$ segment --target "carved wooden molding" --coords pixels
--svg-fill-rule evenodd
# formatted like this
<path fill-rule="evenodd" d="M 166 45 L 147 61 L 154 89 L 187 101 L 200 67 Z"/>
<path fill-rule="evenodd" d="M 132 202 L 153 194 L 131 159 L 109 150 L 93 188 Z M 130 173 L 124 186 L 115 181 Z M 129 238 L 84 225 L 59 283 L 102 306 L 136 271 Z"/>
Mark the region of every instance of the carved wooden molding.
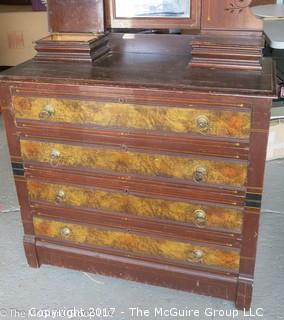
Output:
<path fill-rule="evenodd" d="M 230 13 L 235 14 L 233 13 L 241 14 L 245 8 L 248 8 L 251 4 L 252 1 L 250 0 L 231 0 L 228 7 L 227 7 L 224 9 Z"/>
<path fill-rule="evenodd" d="M 253 38 L 248 36 L 216 35 L 201 35 L 195 39 L 192 45 L 192 58 L 190 65 L 194 67 L 200 67 L 230 69 L 257 70 L 261 70 L 262 52 L 263 42 L 261 37 L 257 37 Z"/>
<path fill-rule="evenodd" d="M 201 23 L 201 35 L 195 38 L 192 45 L 192 59 L 189 65 L 200 67 L 240 69 L 247 70 L 261 70 L 262 66 L 262 49 L 263 45 L 262 34 L 263 25 L 261 21 L 254 16 L 250 10 L 250 6 L 257 4 L 259 0 L 203 0 Z"/>

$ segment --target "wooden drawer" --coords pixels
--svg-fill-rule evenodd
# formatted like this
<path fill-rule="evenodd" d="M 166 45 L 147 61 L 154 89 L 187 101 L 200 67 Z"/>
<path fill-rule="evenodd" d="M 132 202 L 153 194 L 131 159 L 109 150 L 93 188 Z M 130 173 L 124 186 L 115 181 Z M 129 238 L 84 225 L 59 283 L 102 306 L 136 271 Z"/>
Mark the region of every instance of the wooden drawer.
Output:
<path fill-rule="evenodd" d="M 34 217 L 33 222 L 36 236 L 41 237 L 46 237 L 52 239 L 68 241 L 79 244 L 84 245 L 118 250 L 127 253 L 137 255 L 142 255 L 155 258 L 166 259 L 175 262 L 204 265 L 203 266 L 219 268 L 237 272 L 239 268 L 240 254 L 239 250 L 235 249 L 229 249 L 221 247 L 185 242 L 179 242 L 166 239 L 128 232 L 91 226 L 83 224 L 67 223 L 60 221 L 51 220 L 40 217 Z"/>
<path fill-rule="evenodd" d="M 169 107 L 103 102 L 96 101 L 46 98 L 36 97 L 13 96 L 13 107 L 16 119 L 38 120 L 79 125 L 90 125 L 102 128 L 110 128 L 124 130 L 135 130 L 165 133 L 187 134 L 189 133 L 220 137 L 227 137 L 241 139 L 249 139 L 251 126 L 251 114 L 249 110 L 241 111 L 204 108 L 184 107 L 177 107 L 173 106 Z"/>
<path fill-rule="evenodd" d="M 178 200 L 173 200 L 165 197 L 159 198 L 143 194 L 127 194 L 123 192 L 105 189 L 78 186 L 63 184 L 58 184 L 42 182 L 37 180 L 27 179 L 27 186 L 31 202 L 38 202 L 45 201 L 49 202 L 53 205 L 59 205 L 92 209 L 102 211 L 108 214 L 123 214 L 142 217 L 182 223 L 196 226 L 200 228 L 223 230 L 230 232 L 240 233 L 242 229 L 243 217 L 243 211 L 236 208 L 228 208 L 221 206 L 203 204 L 192 201 Z"/>
<path fill-rule="evenodd" d="M 146 152 L 142 150 L 137 151 L 137 149 L 132 150 L 125 148 L 114 148 L 95 145 L 90 146 L 65 144 L 21 139 L 21 152 L 25 162 L 33 161 L 43 163 L 47 163 L 53 166 L 68 166 L 80 169 L 90 169 L 117 174 L 137 175 L 152 178 L 174 179 L 180 182 L 185 182 L 206 183 L 216 185 L 225 185 L 233 187 L 242 187 L 246 184 L 247 174 L 247 162 L 243 161 L 224 160 L 205 158 L 197 158 L 192 156 L 169 153 Z"/>

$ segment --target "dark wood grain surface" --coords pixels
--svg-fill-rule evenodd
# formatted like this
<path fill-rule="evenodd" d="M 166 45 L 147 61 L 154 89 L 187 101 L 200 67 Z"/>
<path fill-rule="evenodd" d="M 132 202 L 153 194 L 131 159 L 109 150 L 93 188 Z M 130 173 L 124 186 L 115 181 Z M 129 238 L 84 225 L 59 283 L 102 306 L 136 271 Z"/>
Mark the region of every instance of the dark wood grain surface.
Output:
<path fill-rule="evenodd" d="M 191 70 L 188 65 L 189 61 L 189 56 L 150 54 L 143 55 L 134 53 L 112 53 L 101 59 L 93 64 L 51 63 L 38 63 L 30 61 L 0 74 L 0 79 L 5 80 L 39 82 L 94 85 L 115 85 L 126 86 L 130 88 L 140 86 L 172 90 L 188 90 L 204 92 L 220 92 L 230 94 L 239 94 L 268 97 L 271 98 L 276 96 L 276 92 L 275 85 L 271 77 L 274 71 L 273 65 L 271 59 L 264 59 L 263 64 L 263 72 L 240 71 L 236 72 L 229 70 L 212 70 L 195 68 Z"/>
<path fill-rule="evenodd" d="M 103 7 L 104 5 L 103 0 L 58 0 L 48 0 L 48 14 L 49 28 L 50 32 L 92 32 L 97 33 L 104 32 L 104 14 Z"/>

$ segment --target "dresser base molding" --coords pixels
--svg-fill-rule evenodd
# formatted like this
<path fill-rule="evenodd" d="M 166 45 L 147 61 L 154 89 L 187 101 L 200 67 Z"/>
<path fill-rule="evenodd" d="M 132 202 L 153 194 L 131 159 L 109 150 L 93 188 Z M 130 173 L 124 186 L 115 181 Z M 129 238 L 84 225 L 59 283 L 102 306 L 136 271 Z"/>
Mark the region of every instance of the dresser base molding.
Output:
<path fill-rule="evenodd" d="M 33 257 L 27 256 L 29 264 L 34 267 L 42 265 L 50 265 L 67 268 L 109 276 L 121 278 L 127 280 L 141 282 L 147 284 L 156 285 L 173 289 L 185 291 L 237 302 L 238 279 L 234 276 L 219 275 L 200 271 L 197 271 L 171 266 L 166 267 L 160 264 L 122 257 L 66 246 L 62 246 L 58 244 L 41 240 L 37 240 L 34 246 L 38 260 L 38 265 L 33 265 Z M 241 310 L 243 307 L 240 299 L 239 306 Z"/>

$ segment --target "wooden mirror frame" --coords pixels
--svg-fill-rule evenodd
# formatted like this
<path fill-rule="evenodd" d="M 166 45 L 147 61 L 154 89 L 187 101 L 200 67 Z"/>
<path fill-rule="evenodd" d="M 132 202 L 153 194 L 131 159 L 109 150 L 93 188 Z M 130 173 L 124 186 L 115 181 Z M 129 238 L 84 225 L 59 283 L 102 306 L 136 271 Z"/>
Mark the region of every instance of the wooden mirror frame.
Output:
<path fill-rule="evenodd" d="M 200 29 L 201 11 L 201 0 L 191 0 L 190 6 L 191 10 L 191 17 L 187 18 L 158 18 L 154 17 L 152 18 L 148 17 L 138 18 L 117 18 L 115 10 L 115 0 L 105 0 L 105 14 L 106 24 L 107 28 L 118 29 L 168 29 Z"/>

